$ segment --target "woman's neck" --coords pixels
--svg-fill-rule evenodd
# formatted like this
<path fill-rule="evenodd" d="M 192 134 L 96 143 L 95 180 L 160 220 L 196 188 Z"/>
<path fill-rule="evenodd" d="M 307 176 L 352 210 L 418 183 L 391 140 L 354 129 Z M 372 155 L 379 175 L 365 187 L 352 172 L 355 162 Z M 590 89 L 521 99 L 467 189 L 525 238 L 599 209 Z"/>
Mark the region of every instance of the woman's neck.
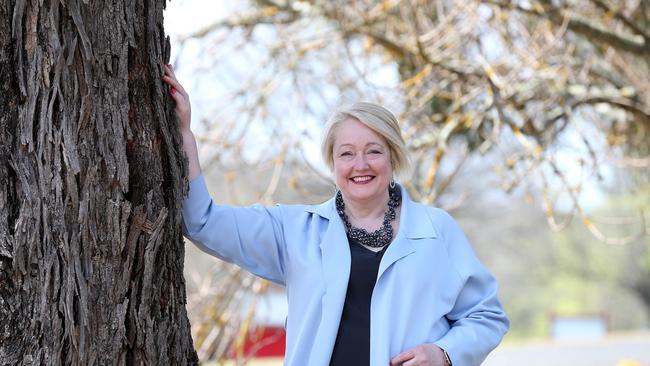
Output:
<path fill-rule="evenodd" d="M 386 194 L 379 198 L 375 198 L 361 201 L 357 201 L 347 198 L 343 193 L 343 199 L 345 206 L 346 215 L 352 219 L 361 221 L 365 220 L 383 218 L 383 217 L 388 207 L 389 196 L 387 191 Z"/>

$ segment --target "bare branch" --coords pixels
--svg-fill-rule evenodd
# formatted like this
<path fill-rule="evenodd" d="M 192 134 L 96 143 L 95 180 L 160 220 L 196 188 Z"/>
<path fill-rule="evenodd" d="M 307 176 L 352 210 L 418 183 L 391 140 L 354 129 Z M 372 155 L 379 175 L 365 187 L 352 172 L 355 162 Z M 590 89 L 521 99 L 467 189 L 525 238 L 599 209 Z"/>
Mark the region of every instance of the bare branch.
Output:
<path fill-rule="evenodd" d="M 525 8 L 511 1 L 507 2 L 495 0 L 484 0 L 485 3 L 496 5 L 505 9 L 520 11 L 524 13 L 548 19 L 560 26 L 568 18 L 568 25 L 569 29 L 590 39 L 602 42 L 612 47 L 640 55 L 644 55 L 650 53 L 650 42 L 643 31 L 638 35 L 623 34 L 608 30 L 608 29 L 600 24 L 584 18 L 574 13 L 564 12 L 550 6 L 546 9 Z"/>
<path fill-rule="evenodd" d="M 614 17 L 618 19 L 629 28 L 644 38 L 646 44 L 650 42 L 650 33 L 645 31 L 638 25 L 631 20 L 631 19 L 621 12 L 620 8 L 616 9 L 613 8 L 603 0 L 592 0 L 590 1 L 600 8 L 607 14 L 613 14 Z"/>

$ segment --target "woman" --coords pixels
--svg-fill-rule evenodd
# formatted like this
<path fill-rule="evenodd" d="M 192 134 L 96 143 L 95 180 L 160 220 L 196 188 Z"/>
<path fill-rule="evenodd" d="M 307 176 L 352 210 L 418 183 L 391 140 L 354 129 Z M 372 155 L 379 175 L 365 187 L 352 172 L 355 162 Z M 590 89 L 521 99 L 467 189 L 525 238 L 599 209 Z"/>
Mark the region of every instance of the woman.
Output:
<path fill-rule="evenodd" d="M 226 261 L 234 263 L 256 275 L 287 286 L 288 309 L 285 365 L 435 365 L 479 365 L 491 350 L 497 346 L 508 327 L 508 321 L 498 300 L 495 280 L 479 262 L 456 222 L 442 210 L 414 203 L 392 177 L 407 167 L 406 149 L 395 117 L 386 109 L 370 103 L 358 103 L 335 114 L 327 126 L 322 153 L 333 172 L 337 188 L 336 196 L 321 205 L 279 205 L 267 208 L 259 206 L 239 208 L 216 204 L 210 198 L 200 171 L 195 140 L 190 129 L 190 99 L 175 77 L 171 67 L 166 65 L 163 80 L 170 85 L 183 137 L 183 147 L 189 159 L 190 190 L 183 209 L 186 236 L 203 250 Z"/>

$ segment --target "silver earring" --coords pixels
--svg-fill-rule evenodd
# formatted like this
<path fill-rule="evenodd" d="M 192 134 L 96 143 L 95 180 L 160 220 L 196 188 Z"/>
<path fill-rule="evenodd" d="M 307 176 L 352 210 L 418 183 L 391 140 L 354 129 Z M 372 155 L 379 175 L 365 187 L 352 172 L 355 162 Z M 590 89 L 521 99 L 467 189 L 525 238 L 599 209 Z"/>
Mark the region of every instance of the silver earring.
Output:
<path fill-rule="evenodd" d="M 389 185 L 391 189 L 394 189 L 396 184 L 395 180 L 393 179 L 395 178 L 392 178 Z"/>

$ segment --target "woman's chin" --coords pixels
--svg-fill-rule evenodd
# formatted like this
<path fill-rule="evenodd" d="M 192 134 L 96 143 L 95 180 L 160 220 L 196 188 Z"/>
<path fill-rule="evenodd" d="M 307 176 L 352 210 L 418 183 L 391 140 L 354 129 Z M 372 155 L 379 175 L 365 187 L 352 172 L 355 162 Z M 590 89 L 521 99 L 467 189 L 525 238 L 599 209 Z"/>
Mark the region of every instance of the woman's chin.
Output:
<path fill-rule="evenodd" d="M 381 199 L 382 195 L 378 193 L 385 191 L 380 189 L 374 184 L 355 184 L 347 187 L 345 194 L 346 198 L 357 201 L 364 201 L 377 198 L 377 199 Z"/>

